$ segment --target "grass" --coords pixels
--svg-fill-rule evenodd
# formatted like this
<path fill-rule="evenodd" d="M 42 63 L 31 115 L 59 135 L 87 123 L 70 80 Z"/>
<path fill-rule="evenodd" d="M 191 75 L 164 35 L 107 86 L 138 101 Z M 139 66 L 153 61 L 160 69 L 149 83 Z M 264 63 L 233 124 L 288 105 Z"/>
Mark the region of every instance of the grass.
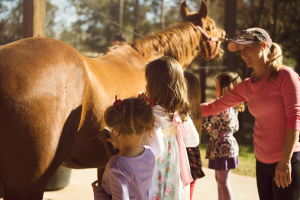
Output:
<path fill-rule="evenodd" d="M 236 169 L 230 170 L 233 171 L 231 172 L 236 174 L 248 176 L 255 177 L 255 165 L 256 161 L 254 153 L 254 150 L 253 146 L 249 146 L 239 145 L 239 161 L 238 168 Z M 201 159 L 203 167 L 208 167 L 208 159 L 205 158 L 206 146 L 207 145 L 206 143 L 202 143 L 198 146 L 200 147 Z"/>

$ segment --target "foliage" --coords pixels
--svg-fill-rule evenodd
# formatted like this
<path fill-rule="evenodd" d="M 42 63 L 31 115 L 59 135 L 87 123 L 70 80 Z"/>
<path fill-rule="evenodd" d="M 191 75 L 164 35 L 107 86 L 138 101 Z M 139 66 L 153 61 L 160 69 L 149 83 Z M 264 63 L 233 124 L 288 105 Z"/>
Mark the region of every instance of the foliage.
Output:
<path fill-rule="evenodd" d="M 55 23 L 54 18 L 55 20 L 55 15 L 58 10 L 58 7 L 50 3 L 50 1 L 46 1 L 46 37 L 49 37 L 54 38 L 56 33 L 55 34 L 54 28 L 56 24 Z"/>
<path fill-rule="evenodd" d="M 17 0 L 12 3 L 15 3 L 15 7 L 14 5 L 11 10 L 8 10 L 6 6 L 4 6 L 0 1 L 0 13 L 10 12 L 7 16 L 0 19 L 0 45 L 4 45 L 8 43 L 14 42 L 14 41 L 22 39 L 23 35 L 23 0 Z M 50 3 L 50 0 L 46 0 L 46 36 L 49 37 L 55 37 L 55 33 L 54 28 L 55 24 L 54 20 L 55 18 L 55 14 L 58 9 L 58 7 Z"/>
<path fill-rule="evenodd" d="M 47 0 L 46 36 L 59 39 L 73 46 L 81 51 L 85 51 L 106 52 L 112 40 L 113 35 L 120 32 L 127 34 L 128 41 L 133 40 L 133 34 L 119 28 L 103 18 L 86 4 L 85 1 L 89 2 L 96 9 L 105 16 L 117 23 L 119 19 L 119 0 L 62 0 L 69 3 L 67 4 L 65 10 L 75 7 L 77 16 L 70 28 L 63 21 L 59 22 L 55 21 L 55 16 L 58 10 L 58 5 L 53 5 Z M 237 0 L 236 29 L 236 35 L 240 30 L 252 27 L 261 27 L 270 33 L 273 41 L 279 43 L 282 47 L 284 55 L 287 59 L 288 63 L 295 65 L 296 62 L 300 63 L 300 57 L 298 52 L 298 48 L 300 41 L 299 26 L 300 16 L 299 18 L 300 0 L 287 0 L 284 2 L 277 0 Z M 160 29 L 160 19 L 162 2 L 164 2 L 165 20 L 166 27 L 180 20 L 180 3 L 184 0 L 138 0 L 139 6 L 139 12 L 138 17 L 135 17 L 135 7 L 137 0 L 124 0 L 123 26 L 131 30 L 138 29 L 135 31 L 142 35 L 148 35 Z M 0 20 L 0 44 L 2 45 L 22 38 L 22 0 L 14 0 L 14 7 L 7 8 L 4 3 L 0 2 L 0 11 L 2 14 Z M 206 0 L 209 10 L 210 17 L 215 20 L 218 27 L 224 28 L 224 18 L 226 1 L 220 0 Z M 237 55 L 235 70 L 243 72 L 242 77 L 250 76 L 252 71 L 248 71 L 239 55 Z M 199 10 L 201 2 L 200 0 L 186 0 L 191 12 Z M 61 31 L 55 33 L 56 27 L 61 23 Z M 3 18 L 3 13 L 7 13 L 11 13 Z"/>
<path fill-rule="evenodd" d="M 22 10 L 23 6 L 23 2 L 22 0 L 18 0 L 15 7 L 14 6 L 10 12 L 10 13 L 9 17 L 3 18 L 1 19 L 0 34 L 0 45 L 3 45 L 18 40 L 22 38 L 22 18 L 23 12 Z"/>
<path fill-rule="evenodd" d="M 240 31 L 247 28 L 254 27 L 260 27 L 266 30 L 270 35 L 273 41 L 281 45 L 283 52 L 283 56 L 289 59 L 284 60 L 284 64 L 294 64 L 299 56 L 298 51 L 300 43 L 300 34 L 298 34 L 299 28 L 300 19 L 299 15 L 300 7 L 300 0 L 288 0 L 284 2 L 277 0 L 261 0 L 257 1 L 251 0 L 238 1 L 237 10 L 237 29 L 236 35 Z M 239 55 L 237 54 L 239 58 L 237 60 L 237 67 L 241 67 L 245 68 L 245 63 L 241 60 Z M 251 70 L 250 73 L 244 75 L 244 78 L 251 76 Z M 298 63 L 299 68 L 300 67 L 300 63 Z M 293 68 L 296 66 L 289 66 Z"/>

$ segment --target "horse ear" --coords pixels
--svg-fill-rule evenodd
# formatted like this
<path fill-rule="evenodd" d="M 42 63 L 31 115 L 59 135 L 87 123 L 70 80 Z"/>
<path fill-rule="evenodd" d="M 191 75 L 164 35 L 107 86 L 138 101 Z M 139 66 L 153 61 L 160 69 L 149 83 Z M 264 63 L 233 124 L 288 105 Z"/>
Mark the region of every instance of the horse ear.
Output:
<path fill-rule="evenodd" d="M 190 15 L 189 14 L 189 10 L 188 7 L 186 3 L 186 1 L 183 1 L 181 5 L 180 12 L 180 14 L 183 20 L 186 16 Z"/>
<path fill-rule="evenodd" d="M 205 19 L 208 15 L 208 8 L 206 2 L 203 0 L 202 1 L 201 6 L 199 11 L 198 14 L 200 18 L 201 19 Z"/>

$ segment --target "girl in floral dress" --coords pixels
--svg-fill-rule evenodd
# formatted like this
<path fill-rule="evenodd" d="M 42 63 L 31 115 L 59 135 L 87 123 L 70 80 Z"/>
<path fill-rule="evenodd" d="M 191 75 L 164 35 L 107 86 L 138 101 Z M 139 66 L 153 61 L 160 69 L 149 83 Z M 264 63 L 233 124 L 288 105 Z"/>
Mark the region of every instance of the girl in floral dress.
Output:
<path fill-rule="evenodd" d="M 146 67 L 145 75 L 147 83 L 146 88 L 146 93 L 148 97 L 154 100 L 154 107 L 152 107 L 156 122 L 154 131 L 156 138 L 162 138 L 159 140 L 148 139 L 148 143 L 155 153 L 159 152 L 159 156 L 156 162 L 154 173 L 149 189 L 149 196 L 151 200 L 190 200 L 190 184 L 193 180 L 190 171 L 186 147 L 196 147 L 199 143 L 199 137 L 196 129 L 188 114 L 189 112 L 189 105 L 186 82 L 184 77 L 182 68 L 178 62 L 173 58 L 164 56 L 149 63 Z"/>
<path fill-rule="evenodd" d="M 210 132 L 210 137 L 209 141 L 207 145 L 206 156 L 209 160 L 208 168 L 215 169 L 215 176 L 218 186 L 218 195 L 220 200 L 233 200 L 232 192 L 230 186 L 230 169 L 237 168 L 237 164 L 239 163 L 238 154 L 239 148 L 236 140 L 233 134 L 238 131 L 239 126 L 238 121 L 238 111 L 244 111 L 244 102 L 234 107 L 230 108 L 223 112 L 217 115 L 209 116 L 202 118 L 202 128 L 207 130 L 210 126 L 209 134 Z M 216 87 L 215 92 L 218 99 L 225 95 L 235 87 L 241 80 L 238 74 L 234 72 L 224 72 L 216 76 L 215 83 Z"/>
<path fill-rule="evenodd" d="M 190 102 L 190 115 L 199 135 L 199 141 L 201 141 L 201 132 L 202 118 L 201 109 L 199 109 L 201 102 L 201 90 L 200 83 L 198 79 L 194 74 L 186 72 L 184 72 L 184 76 L 187 82 L 189 100 Z M 189 161 L 191 174 L 193 178 L 194 181 L 190 184 L 190 200 L 192 200 L 193 193 L 196 182 L 196 180 L 201 178 L 205 176 L 204 172 L 202 170 L 201 158 L 199 146 L 195 147 L 193 147 L 187 148 L 187 152 Z"/>

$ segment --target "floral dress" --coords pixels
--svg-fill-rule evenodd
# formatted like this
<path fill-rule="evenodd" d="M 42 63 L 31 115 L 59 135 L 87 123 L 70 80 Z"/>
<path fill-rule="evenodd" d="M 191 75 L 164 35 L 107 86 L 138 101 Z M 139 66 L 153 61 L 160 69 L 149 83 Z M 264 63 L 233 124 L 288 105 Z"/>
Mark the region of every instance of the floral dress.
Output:
<path fill-rule="evenodd" d="M 210 131 L 210 137 L 209 141 L 207 145 L 206 154 L 206 158 L 213 162 L 209 162 L 209 168 L 216 169 L 216 167 L 220 170 L 225 170 L 235 168 L 237 168 L 238 160 L 238 156 L 239 148 L 236 140 L 233 134 L 238 131 L 239 126 L 238 119 L 238 111 L 233 107 L 217 115 L 203 117 L 202 129 L 206 129 L 210 123 L 211 124 Z M 229 162 L 225 164 L 220 162 Z M 217 166 L 225 166 L 220 168 Z"/>
<path fill-rule="evenodd" d="M 190 189 L 189 185 L 185 187 L 184 186 L 180 176 L 180 171 L 179 158 L 178 154 L 179 150 L 177 139 L 177 128 L 166 116 L 165 109 L 159 106 L 154 106 L 153 110 L 156 117 L 156 121 L 159 121 L 161 128 L 162 136 L 161 140 L 163 141 L 160 155 L 156 161 L 156 165 L 151 183 L 149 189 L 149 194 L 150 200 L 190 200 Z M 194 147 L 198 145 L 199 141 L 192 144 L 192 141 L 198 140 L 193 138 L 199 138 L 198 134 L 195 128 L 190 132 L 190 143 L 185 141 L 184 142 L 186 146 Z M 192 124 L 193 127 L 194 125 L 190 120 L 189 124 Z"/>

